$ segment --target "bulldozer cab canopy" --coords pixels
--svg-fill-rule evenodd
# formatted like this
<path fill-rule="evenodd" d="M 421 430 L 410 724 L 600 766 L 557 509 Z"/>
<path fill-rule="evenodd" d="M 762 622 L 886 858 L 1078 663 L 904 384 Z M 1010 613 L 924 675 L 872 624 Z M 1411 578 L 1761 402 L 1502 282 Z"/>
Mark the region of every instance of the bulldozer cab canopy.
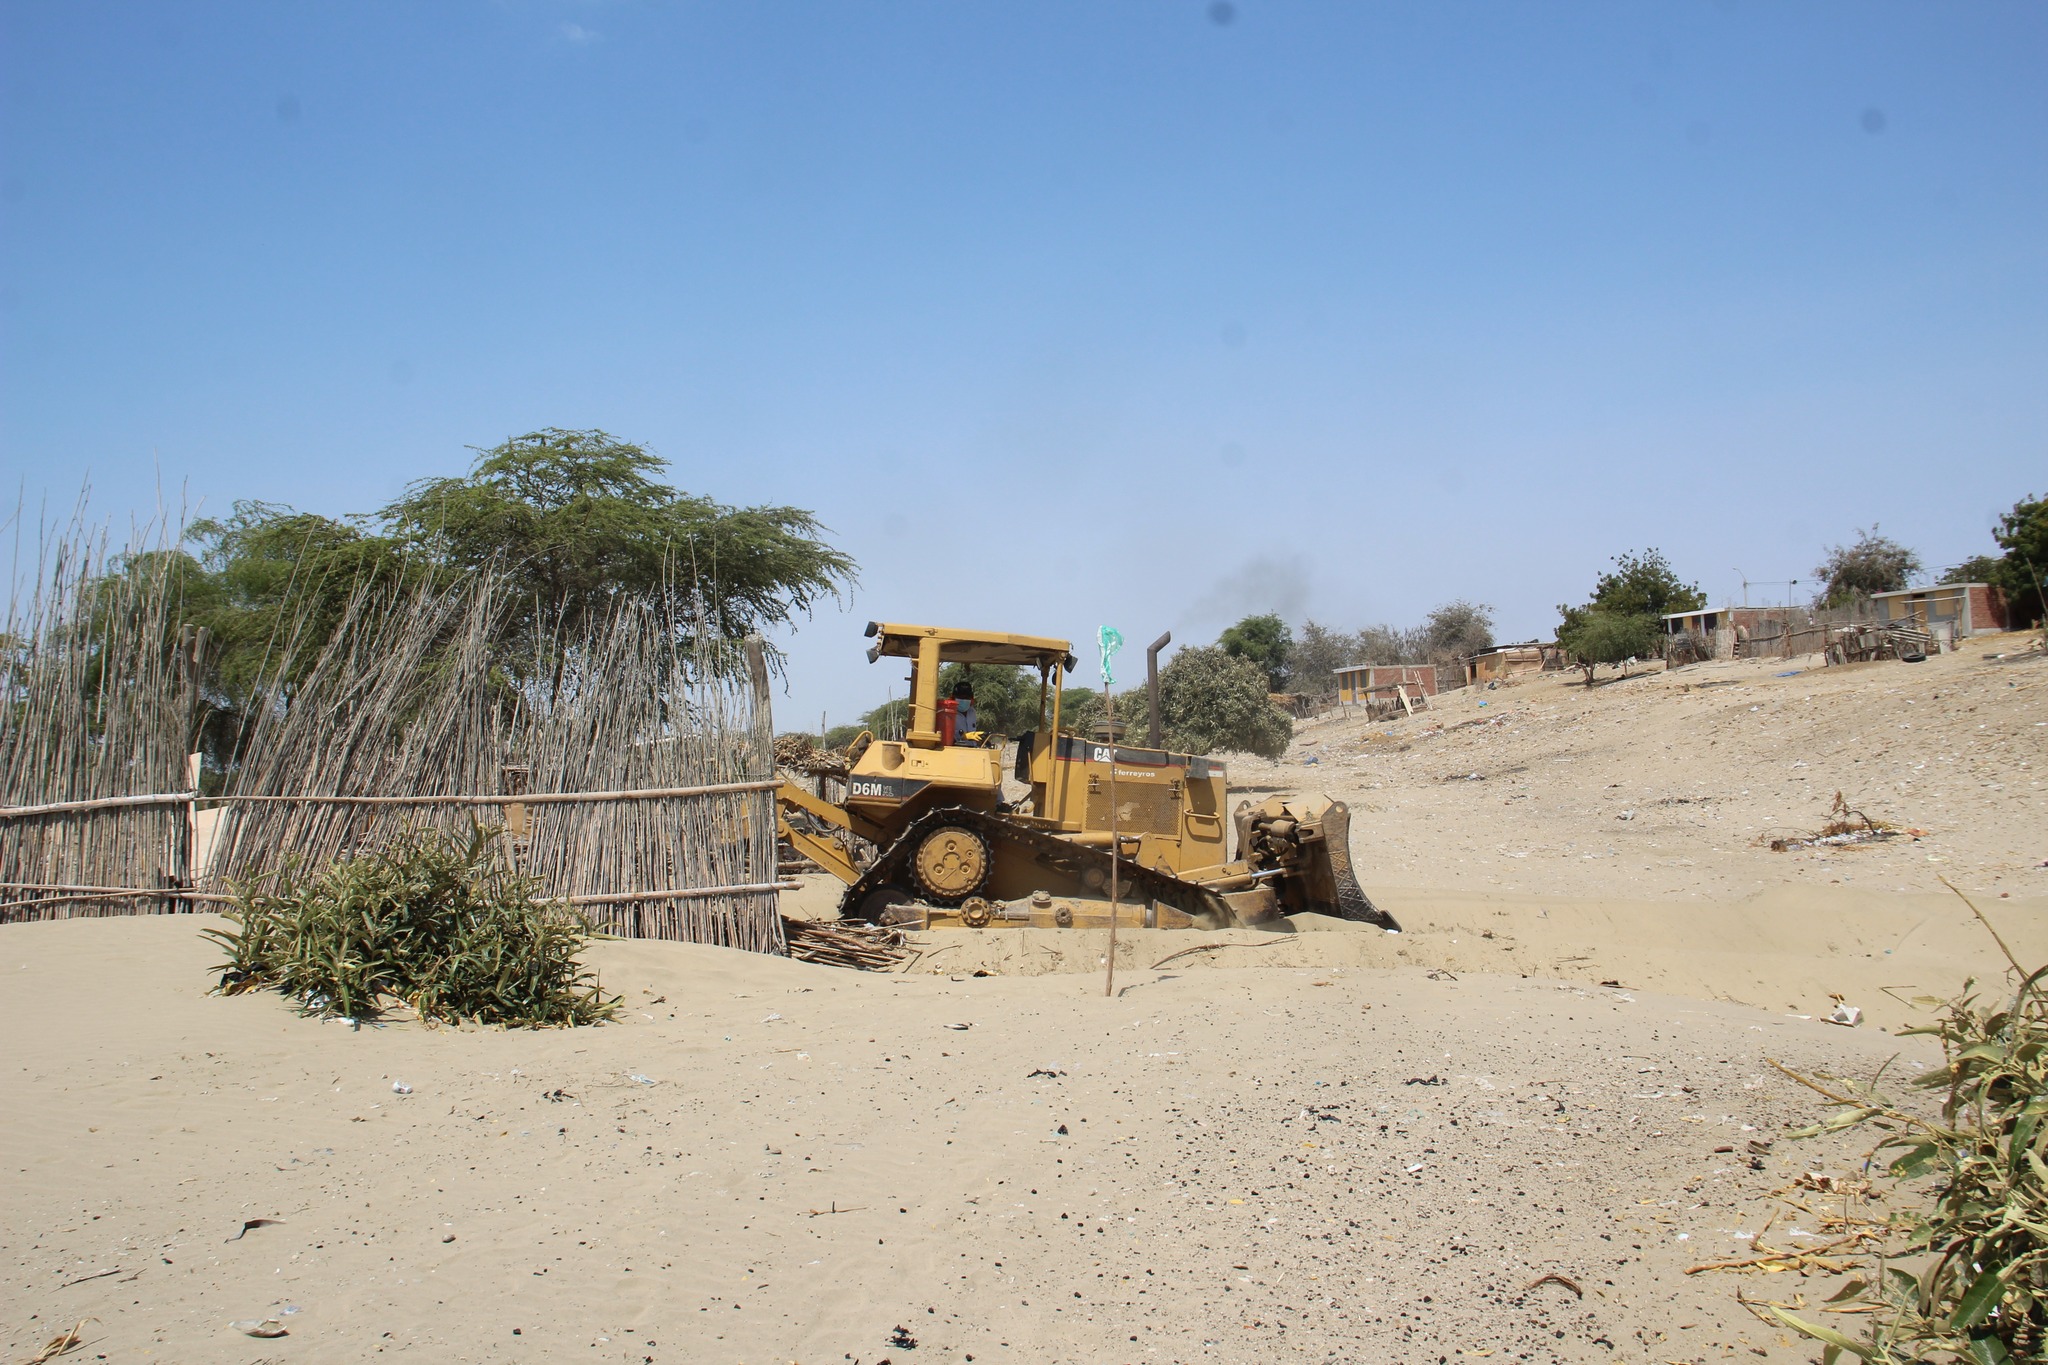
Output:
<path fill-rule="evenodd" d="M 1067 641 L 1052 638 L 893 623 L 869 622 L 865 634 L 876 641 L 867 654 L 871 663 L 885 656 L 917 659 L 926 641 L 936 642 L 939 663 L 1021 665 L 1047 671 L 1056 665 L 1069 672 L 1076 664 Z"/>

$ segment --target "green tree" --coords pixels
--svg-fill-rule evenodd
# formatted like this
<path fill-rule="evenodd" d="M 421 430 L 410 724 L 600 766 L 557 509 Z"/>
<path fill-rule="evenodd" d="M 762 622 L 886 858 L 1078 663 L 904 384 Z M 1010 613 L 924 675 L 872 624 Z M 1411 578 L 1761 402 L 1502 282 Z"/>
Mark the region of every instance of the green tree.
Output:
<path fill-rule="evenodd" d="M 1980 554 L 1947 569 L 1937 581 L 1943 585 L 1966 583 L 1996 583 L 2002 568 L 2002 559 L 1998 556 Z"/>
<path fill-rule="evenodd" d="M 1268 758 L 1280 758 L 1292 738 L 1292 719 L 1268 699 L 1269 677 L 1260 666 L 1248 658 L 1232 655 L 1220 646 L 1180 649 L 1162 672 L 1160 681 L 1162 722 L 1169 748 L 1198 755 L 1223 750 L 1255 753 Z"/>
<path fill-rule="evenodd" d="M 1429 614 L 1422 628 L 1423 652 L 1427 662 L 1450 663 L 1490 649 L 1494 643 L 1492 607 L 1459 599 L 1438 607 Z"/>
<path fill-rule="evenodd" d="M 1847 605 L 1880 592 L 1903 590 L 1921 570 L 1922 562 L 1915 552 L 1879 532 L 1876 524 L 1859 531 L 1856 541 L 1848 546 L 1830 546 L 1822 562 L 1811 571 L 1822 585 L 1815 599 L 1818 606 L 1831 607 Z"/>
<path fill-rule="evenodd" d="M 1639 554 L 1622 554 L 1615 558 L 1616 569 L 1599 576 L 1589 607 L 1626 615 L 1640 615 L 1658 619 L 1667 614 L 1696 610 L 1706 605 L 1706 596 L 1697 586 L 1681 581 L 1660 551 L 1653 547 Z"/>
<path fill-rule="evenodd" d="M 1288 658 L 1293 643 L 1290 629 L 1276 613 L 1246 616 L 1221 634 L 1217 643 L 1227 654 L 1248 659 L 1266 674 L 1270 691 L 1286 691 L 1288 676 Z"/>
<path fill-rule="evenodd" d="M 2010 512 L 2003 514 L 1992 535 L 2004 554 L 1995 583 L 2004 589 L 2015 621 L 2039 621 L 2044 617 L 2043 582 L 2048 576 L 2048 498 L 2029 496 L 2018 501 Z"/>
<path fill-rule="evenodd" d="M 1590 602 L 1579 606 L 1560 605 L 1559 643 L 1586 669 L 1589 687 L 1593 679 L 1592 664 L 1653 655 L 1661 642 L 1664 615 L 1697 610 L 1706 604 L 1706 595 L 1695 585 L 1682 582 L 1658 549 L 1651 548 L 1638 554 L 1626 553 L 1615 557 L 1616 568 L 1599 576 Z"/>
<path fill-rule="evenodd" d="M 1559 630 L 1559 643 L 1584 670 L 1587 687 L 1593 686 L 1595 665 L 1602 663 L 1618 664 L 1632 658 L 1647 658 L 1655 653 L 1661 634 L 1657 618 L 1638 613 L 1624 613 L 1595 608 L 1581 611 Z"/>
<path fill-rule="evenodd" d="M 489 568 L 510 573 L 537 609 L 511 624 L 499 656 L 512 672 L 536 655 L 541 633 L 578 630 L 626 593 L 663 603 L 677 632 L 731 638 L 789 622 L 855 582 L 854 562 L 822 539 L 823 529 L 807 511 L 785 507 L 729 508 L 656 482 L 662 463 L 641 448 L 603 434 L 549 429 L 480 452 L 468 476 L 422 480 L 380 513 L 331 518 L 264 502 L 237 501 L 227 516 L 194 523 L 177 565 L 190 623 L 210 629 L 213 647 L 204 686 L 213 714 L 203 740 L 217 770 L 233 763 L 232 741 L 259 681 L 278 678 L 286 695 L 327 642 L 353 596 L 364 589 L 454 578 Z"/>
<path fill-rule="evenodd" d="M 471 571 L 502 563 L 554 624 L 573 631 L 607 609 L 615 593 L 631 593 L 660 601 L 679 632 L 731 639 L 791 622 L 852 585 L 857 574 L 851 557 L 823 542 L 823 528 L 811 513 L 788 506 L 727 507 L 655 481 L 664 464 L 641 447 L 604 432 L 547 429 L 512 438 L 478 454 L 469 475 L 419 480 L 381 513 L 394 537 L 440 564 Z"/>
<path fill-rule="evenodd" d="M 909 722 L 909 704 L 907 699 L 894 698 L 872 709 L 862 716 L 860 725 L 878 739 L 899 740 L 907 734 Z"/>
<path fill-rule="evenodd" d="M 208 627 L 213 635 L 211 678 L 231 706 L 240 706 L 262 678 L 281 677 L 288 689 L 327 643 L 353 595 L 361 588 L 416 580 L 436 571 L 431 560 L 407 557 L 400 543 L 371 529 L 365 517 L 334 519 L 269 502 L 236 501 L 227 517 L 197 521 L 186 531 L 200 573 L 189 575 L 186 590 L 194 622 Z"/>
<path fill-rule="evenodd" d="M 1014 738 L 1037 727 L 1040 713 L 1040 679 L 1035 671 L 1017 666 L 975 665 L 953 663 L 942 666 L 939 678 L 939 697 L 952 697 L 954 687 L 964 682 L 972 688 L 977 717 L 984 732 L 997 733 Z"/>

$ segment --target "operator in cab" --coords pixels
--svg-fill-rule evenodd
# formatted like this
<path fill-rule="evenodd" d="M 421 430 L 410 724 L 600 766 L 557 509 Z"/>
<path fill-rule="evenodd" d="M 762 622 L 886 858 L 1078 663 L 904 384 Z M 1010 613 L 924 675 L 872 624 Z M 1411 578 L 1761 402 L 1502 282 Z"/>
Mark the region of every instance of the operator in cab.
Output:
<path fill-rule="evenodd" d="M 969 736 L 978 734 L 981 728 L 974 705 L 972 685 L 964 681 L 957 684 L 953 690 L 957 719 L 954 732 L 954 742 L 956 746 L 980 742 L 976 740 L 971 741 Z"/>

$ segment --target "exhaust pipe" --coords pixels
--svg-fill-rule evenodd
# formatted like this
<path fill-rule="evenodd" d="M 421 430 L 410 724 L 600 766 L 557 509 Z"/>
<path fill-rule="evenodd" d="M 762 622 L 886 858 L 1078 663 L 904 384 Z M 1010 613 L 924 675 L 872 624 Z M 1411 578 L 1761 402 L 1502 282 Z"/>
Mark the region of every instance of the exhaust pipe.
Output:
<path fill-rule="evenodd" d="M 1171 632 L 1164 633 L 1147 648 L 1148 731 L 1147 746 L 1157 750 L 1163 747 L 1159 702 L 1158 653 L 1171 642 Z"/>

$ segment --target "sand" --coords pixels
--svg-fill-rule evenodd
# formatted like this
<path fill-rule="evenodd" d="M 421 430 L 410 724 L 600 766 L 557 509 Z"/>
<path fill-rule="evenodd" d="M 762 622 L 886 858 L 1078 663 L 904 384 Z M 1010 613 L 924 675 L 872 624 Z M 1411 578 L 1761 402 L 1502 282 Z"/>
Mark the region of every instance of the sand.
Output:
<path fill-rule="evenodd" d="M 1353 841 L 1369 888 L 1410 930 L 1399 936 L 1307 919 L 1290 935 L 1123 934 L 1116 996 L 1102 997 L 1102 933 L 935 932 L 907 975 L 875 976 L 683 945 L 600 943 L 591 958 L 628 1005 L 620 1024 L 568 1033 L 366 1027 L 302 1020 L 274 996 L 211 998 L 206 916 L 73 922 L 0 929 L 0 1010 L 15 1097 L 0 1128 L 0 1349 L 15 1360 L 85 1318 L 83 1359 L 175 1361 L 540 1360 L 772 1362 L 1087 1361 L 1811 1360 L 1815 1353 L 1743 1312 L 1734 1291 L 1818 1297 L 1824 1280 L 1683 1272 L 1742 1252 L 1775 1208 L 1774 1242 L 1797 1245 L 1818 1226 L 1772 1197 L 1809 1171 L 1847 1175 L 1861 1144 L 1784 1138 L 1816 1113 L 1811 1097 L 1768 1065 L 1858 1075 L 1893 1059 L 1902 1079 L 1936 1056 L 1925 1040 L 1893 1037 L 1920 996 L 2000 974 L 1997 948 L 1936 875 L 1950 874 L 2031 960 L 2048 959 L 2045 666 L 1989 663 L 1983 651 L 1778 680 L 1759 665 L 1714 665 L 1583 692 L 1547 679 L 1457 699 L 1395 726 L 1319 721 L 1281 764 L 1233 764 L 1239 786 L 1329 790 L 1359 808 Z M 1759 837 L 1820 824 L 1835 789 L 1924 836 L 1830 855 L 1771 853 Z M 1856 1029 L 1821 1022 L 1834 992 L 1867 1012 Z M 290 1335 L 256 1340 L 229 1325 L 273 1316 Z M 1426 734 L 1498 710 L 1514 721 Z M 1153 966 L 1185 946 L 1232 944 Z"/>

